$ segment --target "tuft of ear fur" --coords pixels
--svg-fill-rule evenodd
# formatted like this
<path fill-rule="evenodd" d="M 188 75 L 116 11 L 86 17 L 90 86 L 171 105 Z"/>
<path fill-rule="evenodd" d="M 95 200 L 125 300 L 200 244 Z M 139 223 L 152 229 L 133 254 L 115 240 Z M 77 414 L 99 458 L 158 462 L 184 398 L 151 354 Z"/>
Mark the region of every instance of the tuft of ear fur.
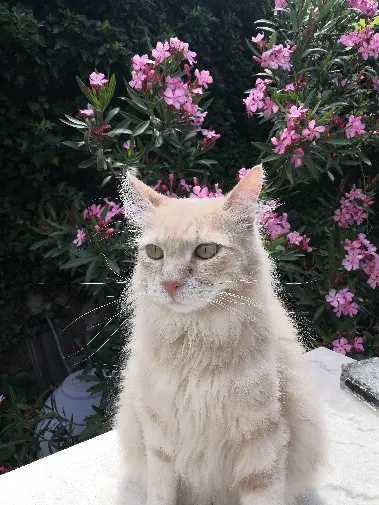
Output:
<path fill-rule="evenodd" d="M 130 224 L 135 227 L 135 231 L 141 230 L 147 222 L 149 214 L 156 208 L 168 200 L 168 197 L 158 193 L 128 172 L 122 179 L 121 182 L 120 192 L 122 197 L 123 205 L 125 209 L 125 216 Z"/>
<path fill-rule="evenodd" d="M 136 177 L 129 173 L 127 176 L 131 185 L 132 185 L 135 191 L 137 198 L 149 204 L 154 207 L 158 207 L 166 201 L 167 201 L 168 197 L 157 192 L 155 190 L 148 186 Z"/>
<path fill-rule="evenodd" d="M 263 183 L 263 170 L 262 165 L 258 165 L 253 168 L 228 194 L 226 197 L 226 203 L 228 206 L 233 205 L 233 203 L 239 200 L 257 200 L 261 192 Z"/>

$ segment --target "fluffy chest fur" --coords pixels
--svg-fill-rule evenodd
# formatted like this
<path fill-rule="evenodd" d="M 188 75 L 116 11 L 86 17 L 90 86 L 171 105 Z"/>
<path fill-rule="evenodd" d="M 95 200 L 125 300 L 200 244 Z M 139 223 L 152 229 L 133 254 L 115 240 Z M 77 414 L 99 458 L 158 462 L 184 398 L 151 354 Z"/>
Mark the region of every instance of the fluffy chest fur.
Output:
<path fill-rule="evenodd" d="M 154 323 L 145 319 L 136 328 L 136 345 L 134 349 L 135 379 L 132 383 L 137 384 L 138 414 L 144 432 L 174 460 L 176 470 L 184 486 L 198 489 L 209 489 L 209 482 L 218 483 L 218 476 L 223 475 L 224 489 L 233 487 L 234 478 L 233 472 L 237 457 L 247 440 L 260 437 L 280 420 L 279 387 L 275 354 L 269 340 L 262 335 L 259 344 L 253 334 L 254 330 L 245 324 L 243 334 L 236 335 L 243 330 L 238 324 L 229 329 L 235 343 L 227 343 L 221 338 L 216 346 L 217 327 L 214 335 L 210 335 L 212 327 L 204 321 L 208 333 L 201 336 L 202 327 L 198 325 L 182 328 L 184 333 L 173 341 L 161 339 L 158 331 L 154 332 Z M 166 329 L 168 335 L 173 334 L 172 321 Z M 160 316 L 160 326 L 163 322 Z"/>

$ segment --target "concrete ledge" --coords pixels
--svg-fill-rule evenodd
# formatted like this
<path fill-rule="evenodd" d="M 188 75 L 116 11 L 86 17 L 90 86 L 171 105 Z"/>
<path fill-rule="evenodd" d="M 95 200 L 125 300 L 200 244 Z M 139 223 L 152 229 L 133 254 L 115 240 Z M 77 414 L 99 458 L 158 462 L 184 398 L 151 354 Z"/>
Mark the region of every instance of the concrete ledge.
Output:
<path fill-rule="evenodd" d="M 340 389 L 339 382 L 341 364 L 352 360 L 326 349 L 320 348 L 306 354 L 307 358 L 325 401 L 329 441 L 329 467 L 322 480 L 318 494 L 303 498 L 298 505 L 379 505 L 379 416 L 372 411 L 368 407 Z M 111 432 L 75 446 L 11 472 L 0 477 L 0 505 L 145 505 L 146 501 L 128 483 L 123 482 L 122 500 L 119 499 L 119 485 L 121 481 L 121 456 L 115 432 Z"/>

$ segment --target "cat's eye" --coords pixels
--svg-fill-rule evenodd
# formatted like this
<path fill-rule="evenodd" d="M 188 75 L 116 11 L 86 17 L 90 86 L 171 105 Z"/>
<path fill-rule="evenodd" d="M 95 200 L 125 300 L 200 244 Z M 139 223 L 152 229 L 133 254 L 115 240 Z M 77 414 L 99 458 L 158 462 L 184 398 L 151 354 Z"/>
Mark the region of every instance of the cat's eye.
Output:
<path fill-rule="evenodd" d="M 153 244 L 148 244 L 146 247 L 146 252 L 149 258 L 156 260 L 159 260 L 163 258 L 164 254 L 163 250 L 159 247 Z"/>
<path fill-rule="evenodd" d="M 219 250 L 219 248 L 218 244 L 212 243 L 208 243 L 210 244 L 200 244 L 195 250 L 195 254 L 198 258 L 205 259 L 209 259 L 216 255 Z"/>

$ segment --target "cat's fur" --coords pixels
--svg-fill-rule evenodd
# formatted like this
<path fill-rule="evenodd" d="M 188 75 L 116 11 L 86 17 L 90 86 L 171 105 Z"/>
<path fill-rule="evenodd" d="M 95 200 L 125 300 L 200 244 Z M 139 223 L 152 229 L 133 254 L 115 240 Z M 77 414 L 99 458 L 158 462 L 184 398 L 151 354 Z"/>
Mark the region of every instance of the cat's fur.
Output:
<path fill-rule="evenodd" d="M 256 220 L 257 202 L 262 182 L 262 167 L 256 167 L 226 197 L 200 200 L 172 199 L 159 195 L 136 179 L 131 182 L 145 207 L 145 219 L 139 244 L 138 259 L 132 282 L 132 295 L 136 301 L 130 357 L 123 375 L 123 384 L 116 424 L 130 480 L 138 482 L 147 495 L 147 505 L 278 505 L 292 503 L 294 497 L 309 487 L 323 459 L 323 433 L 319 403 L 293 325 L 273 291 L 268 258 L 261 243 Z M 193 253 L 198 244 L 213 242 L 223 246 L 217 255 L 208 260 L 197 259 Z M 150 260 L 144 250 L 145 244 L 156 244 L 164 250 L 164 259 Z M 177 280 L 183 283 L 173 300 L 160 283 L 166 280 Z"/>

